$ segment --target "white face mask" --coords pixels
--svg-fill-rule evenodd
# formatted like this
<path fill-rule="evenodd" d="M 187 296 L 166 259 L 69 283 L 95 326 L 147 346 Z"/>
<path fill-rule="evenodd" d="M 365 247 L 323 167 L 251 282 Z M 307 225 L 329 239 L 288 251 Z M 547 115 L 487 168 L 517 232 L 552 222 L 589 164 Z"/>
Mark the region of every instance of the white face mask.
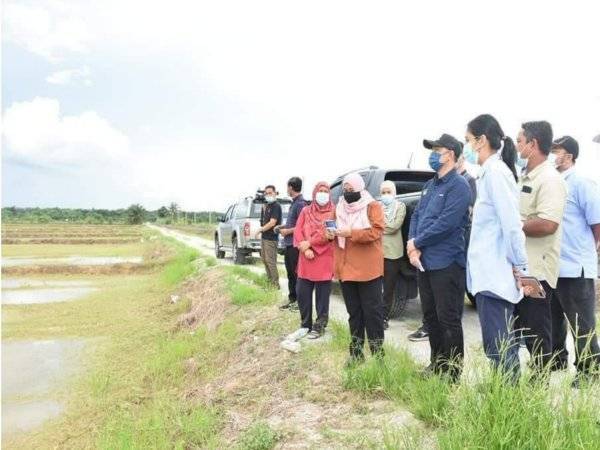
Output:
<path fill-rule="evenodd" d="M 270 196 L 265 196 L 265 200 L 267 203 L 271 203 L 275 202 L 276 199 L 275 196 L 268 195 Z"/>
<path fill-rule="evenodd" d="M 330 196 L 331 195 L 327 192 L 317 192 L 315 196 L 315 199 L 317 203 L 321 206 L 325 205 L 329 202 Z"/>
<path fill-rule="evenodd" d="M 394 199 L 394 197 L 390 194 L 386 193 L 381 195 L 381 200 L 383 204 L 387 206 L 387 205 L 391 204 Z"/>

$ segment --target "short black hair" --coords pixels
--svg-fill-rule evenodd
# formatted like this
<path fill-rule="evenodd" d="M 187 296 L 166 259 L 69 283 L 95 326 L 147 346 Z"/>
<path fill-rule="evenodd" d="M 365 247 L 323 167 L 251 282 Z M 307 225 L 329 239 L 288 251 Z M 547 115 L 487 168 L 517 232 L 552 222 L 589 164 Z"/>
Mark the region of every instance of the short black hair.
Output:
<path fill-rule="evenodd" d="M 302 191 L 302 182 L 301 178 L 297 177 L 292 177 L 288 180 L 287 185 L 292 188 L 294 192 L 299 193 Z"/>
<path fill-rule="evenodd" d="M 546 121 L 530 121 L 522 124 L 521 126 L 528 143 L 534 139 L 536 140 L 539 148 L 546 155 L 550 154 L 553 138 L 553 131 L 550 123 Z"/>
<path fill-rule="evenodd" d="M 276 193 L 277 193 L 276 189 L 274 185 L 267 185 L 264 190 L 266 191 L 266 190 L 270 188 Z"/>

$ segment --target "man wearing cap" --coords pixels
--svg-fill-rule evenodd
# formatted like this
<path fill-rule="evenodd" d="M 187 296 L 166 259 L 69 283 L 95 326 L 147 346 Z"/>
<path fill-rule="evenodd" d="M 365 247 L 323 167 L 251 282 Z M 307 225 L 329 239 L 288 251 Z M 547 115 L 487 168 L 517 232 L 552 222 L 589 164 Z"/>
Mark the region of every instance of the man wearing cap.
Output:
<path fill-rule="evenodd" d="M 469 207 L 472 195 L 469 185 L 465 179 L 456 172 L 455 165 L 462 152 L 462 146 L 458 140 L 447 134 L 443 134 L 437 141 L 423 140 L 424 147 L 432 150 L 428 163 L 437 174 L 424 187 L 418 204 L 411 219 L 407 251 L 412 264 L 419 269 L 418 281 L 424 324 L 428 332 L 431 352 L 431 362 L 425 373 L 439 373 L 449 375 L 452 381 L 457 381 L 460 376 L 464 351 L 463 333 L 461 320 L 464 303 L 465 287 L 465 240 L 464 233 L 469 217 Z"/>
<path fill-rule="evenodd" d="M 562 230 L 561 229 L 567 194 L 566 183 L 547 160 L 552 146 L 552 126 L 546 121 L 523 122 L 517 138 L 517 148 L 519 155 L 518 165 L 526 169 L 520 181 L 520 213 L 526 240 L 526 248 L 528 260 L 528 273 L 539 280 L 545 292 L 545 297 L 537 298 L 526 296 L 516 306 L 517 324 L 524 330 L 525 342 L 531 357 L 530 365 L 534 371 L 534 379 L 538 379 L 551 361 L 552 351 L 552 323 L 551 304 L 559 273 L 559 261 Z"/>
<path fill-rule="evenodd" d="M 576 355 L 575 364 L 578 372 L 573 385 L 578 386 L 581 379 L 589 376 L 590 369 L 600 364 L 600 349 L 595 331 L 596 326 L 595 309 L 595 289 L 594 282 L 598 275 L 598 247 L 600 243 L 600 191 L 596 183 L 577 174 L 575 165 L 579 152 L 578 142 L 568 135 L 553 141 L 552 152 L 555 167 L 567 183 L 568 195 L 563 218 L 560 258 L 560 270 L 555 295 L 552 300 L 553 369 L 566 369 L 568 356 L 565 344 L 568 325 L 576 344 Z"/>

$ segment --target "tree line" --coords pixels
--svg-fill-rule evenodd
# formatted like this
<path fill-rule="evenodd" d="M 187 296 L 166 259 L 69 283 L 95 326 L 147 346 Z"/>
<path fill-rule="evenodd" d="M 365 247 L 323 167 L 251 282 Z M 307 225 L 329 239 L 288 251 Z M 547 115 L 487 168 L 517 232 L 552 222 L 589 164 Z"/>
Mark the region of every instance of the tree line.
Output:
<path fill-rule="evenodd" d="M 216 222 L 216 218 L 223 213 L 212 211 L 183 211 L 176 202 L 155 210 L 146 210 L 141 204 L 132 204 L 128 208 L 114 209 L 49 208 L 22 208 L 14 206 L 2 208 L 2 223 L 57 223 L 110 224 L 139 224 L 147 222 L 170 224 L 187 224 L 211 222 Z"/>

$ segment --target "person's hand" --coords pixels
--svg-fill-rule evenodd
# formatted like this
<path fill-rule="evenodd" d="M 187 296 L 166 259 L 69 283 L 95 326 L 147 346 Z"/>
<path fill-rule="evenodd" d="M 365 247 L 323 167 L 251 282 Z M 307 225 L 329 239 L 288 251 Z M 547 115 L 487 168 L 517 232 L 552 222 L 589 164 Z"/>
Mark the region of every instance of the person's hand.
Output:
<path fill-rule="evenodd" d="M 515 267 L 513 267 L 513 274 L 515 278 L 517 287 L 518 289 L 523 291 L 523 295 L 527 297 L 531 296 L 535 291 L 533 286 L 523 286 L 522 282 L 521 281 L 522 272 L 518 269 Z"/>
<path fill-rule="evenodd" d="M 325 238 L 330 241 L 332 241 L 334 238 L 335 240 L 335 233 L 333 230 L 327 229 L 326 228 L 325 234 Z"/>
<path fill-rule="evenodd" d="M 278 225 L 273 228 L 273 229 L 275 233 L 283 233 L 281 234 L 285 235 L 282 230 L 283 230 L 282 225 Z"/>
<path fill-rule="evenodd" d="M 414 239 L 415 238 L 411 239 L 407 242 L 407 251 L 409 255 L 415 251 L 415 250 L 419 250 L 415 247 L 414 243 Z"/>
<path fill-rule="evenodd" d="M 299 252 L 305 253 L 310 247 L 310 243 L 307 241 L 303 241 L 299 243 L 298 248 L 301 251 Z"/>
<path fill-rule="evenodd" d="M 314 258 L 315 256 L 313 250 L 309 249 L 307 249 L 304 253 L 305 257 L 309 260 L 315 259 Z"/>
<path fill-rule="evenodd" d="M 422 252 L 416 249 L 409 253 L 409 259 L 411 263 L 414 267 L 418 268 L 422 267 L 420 259 L 422 254 Z"/>
<path fill-rule="evenodd" d="M 351 237 L 352 232 L 351 231 L 351 230 L 347 228 L 345 229 L 340 229 L 336 230 L 335 234 L 340 237 L 348 238 Z"/>

